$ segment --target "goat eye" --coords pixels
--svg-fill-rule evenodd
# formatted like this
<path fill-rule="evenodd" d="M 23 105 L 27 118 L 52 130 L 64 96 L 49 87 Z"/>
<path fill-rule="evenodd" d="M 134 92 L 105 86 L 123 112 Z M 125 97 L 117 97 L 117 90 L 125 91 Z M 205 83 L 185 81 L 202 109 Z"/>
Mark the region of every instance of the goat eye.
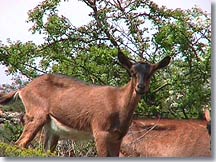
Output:
<path fill-rule="evenodd" d="M 136 77 L 136 72 L 132 70 L 131 70 L 130 74 L 131 72 L 131 76 Z"/>

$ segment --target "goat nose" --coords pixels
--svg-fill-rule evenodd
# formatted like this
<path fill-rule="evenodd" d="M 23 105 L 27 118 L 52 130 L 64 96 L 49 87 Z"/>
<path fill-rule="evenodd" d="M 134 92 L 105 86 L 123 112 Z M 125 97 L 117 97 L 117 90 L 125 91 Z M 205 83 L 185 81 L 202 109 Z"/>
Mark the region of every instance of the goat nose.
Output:
<path fill-rule="evenodd" d="M 143 89 L 144 89 L 144 84 L 138 84 L 138 88 Z"/>

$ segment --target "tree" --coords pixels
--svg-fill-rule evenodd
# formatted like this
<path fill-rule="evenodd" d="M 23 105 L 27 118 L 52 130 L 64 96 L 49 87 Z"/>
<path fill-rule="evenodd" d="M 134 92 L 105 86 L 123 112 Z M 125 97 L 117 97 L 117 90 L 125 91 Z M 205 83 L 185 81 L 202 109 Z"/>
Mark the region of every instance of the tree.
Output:
<path fill-rule="evenodd" d="M 62 2 L 59 0 L 46 0 L 28 12 L 28 22 L 34 23 L 31 29 L 32 34 L 37 33 L 44 35 L 44 43 L 38 46 L 32 42 L 21 43 L 21 42 L 9 43 L 9 45 L 0 44 L 0 61 L 9 68 L 9 73 L 15 74 L 19 72 L 31 79 L 43 73 L 53 72 L 58 73 L 58 72 L 77 77 L 88 82 L 103 85 L 107 84 L 116 86 L 123 85 L 128 78 L 123 68 L 120 67 L 116 59 L 117 51 L 121 50 L 133 60 L 144 60 L 152 62 L 156 62 L 167 55 L 171 55 L 174 59 L 169 68 L 156 74 L 152 81 L 150 94 L 143 97 L 144 101 L 140 103 L 139 107 L 136 112 L 138 116 L 158 117 L 157 116 L 173 118 L 200 118 L 202 114 L 202 108 L 207 105 L 210 105 L 210 82 L 211 34 L 210 16 L 198 8 L 193 8 L 190 10 L 170 10 L 165 7 L 161 7 L 149 0 L 132 0 L 128 1 L 124 0 L 81 0 L 93 11 L 89 14 L 93 19 L 87 24 L 76 28 L 66 17 L 58 14 L 58 7 Z"/>

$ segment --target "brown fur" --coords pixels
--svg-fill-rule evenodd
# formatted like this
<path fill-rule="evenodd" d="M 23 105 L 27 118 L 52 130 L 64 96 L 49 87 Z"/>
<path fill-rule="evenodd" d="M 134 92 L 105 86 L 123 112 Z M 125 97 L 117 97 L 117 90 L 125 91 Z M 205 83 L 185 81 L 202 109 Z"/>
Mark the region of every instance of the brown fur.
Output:
<path fill-rule="evenodd" d="M 165 119 L 157 120 L 151 119 L 153 120 L 134 120 L 127 134 L 124 138 L 122 144 L 122 152 L 127 156 L 155 157 L 211 157 L 210 144 L 210 137 L 206 128 L 207 121 L 191 120 L 171 120 Z"/>
<path fill-rule="evenodd" d="M 118 156 L 121 143 L 123 138 L 127 132 L 131 121 L 132 115 L 140 99 L 142 94 L 148 92 L 151 75 L 158 69 L 167 66 L 171 57 L 167 57 L 157 64 L 147 64 L 151 68 L 146 69 L 144 64 L 138 63 L 134 65 L 124 55 L 120 53 L 118 57 L 121 63 L 130 71 L 133 69 L 133 76 L 131 80 L 128 84 L 122 87 L 100 86 L 89 85 L 71 78 L 61 75 L 46 74 L 33 80 L 32 82 L 22 89 L 17 92 L 22 100 L 26 110 L 24 130 L 20 138 L 17 142 L 18 145 L 22 147 L 27 147 L 28 143 L 34 138 L 36 134 L 45 124 L 47 127 L 51 121 L 51 117 L 53 117 L 60 123 L 58 124 L 68 129 L 73 129 L 91 133 L 95 139 L 97 151 L 99 156 Z M 59 139 L 59 135 L 53 133 L 49 129 L 52 127 L 48 127 L 47 130 L 45 142 L 45 148 L 53 151 Z M 0 98 L 0 102 L 13 97 L 13 94 Z"/>

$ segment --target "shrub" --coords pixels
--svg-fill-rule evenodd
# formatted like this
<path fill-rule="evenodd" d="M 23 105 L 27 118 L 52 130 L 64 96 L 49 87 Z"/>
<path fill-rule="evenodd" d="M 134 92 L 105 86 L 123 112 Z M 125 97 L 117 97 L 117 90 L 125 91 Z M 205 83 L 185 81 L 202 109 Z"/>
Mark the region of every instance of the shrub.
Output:
<path fill-rule="evenodd" d="M 0 140 L 4 140 L 3 141 L 8 143 L 17 141 L 17 140 L 21 134 L 22 132 L 22 128 L 23 130 L 22 126 L 16 123 L 11 123 L 7 122 L 1 127 L 0 128 Z"/>
<path fill-rule="evenodd" d="M 53 157 L 56 155 L 50 152 L 44 153 L 43 150 L 39 149 L 20 149 L 19 147 L 8 144 L 1 142 L 0 143 L 0 156 L 3 157 Z"/>

